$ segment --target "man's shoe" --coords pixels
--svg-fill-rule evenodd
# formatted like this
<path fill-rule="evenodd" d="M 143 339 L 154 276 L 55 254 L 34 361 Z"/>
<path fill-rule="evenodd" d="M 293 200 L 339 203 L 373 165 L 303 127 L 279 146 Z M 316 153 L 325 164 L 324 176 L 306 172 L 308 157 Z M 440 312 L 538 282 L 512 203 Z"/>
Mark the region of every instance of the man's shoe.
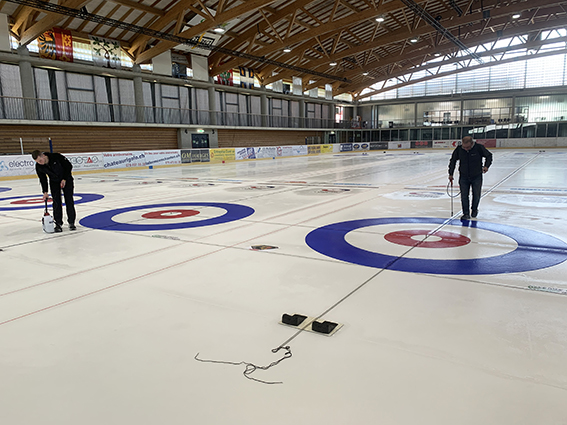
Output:
<path fill-rule="evenodd" d="M 72 231 L 76 230 L 76 228 L 75 224 L 69 224 L 69 229 Z"/>
<path fill-rule="evenodd" d="M 62 232 L 62 227 L 59 225 L 55 225 L 54 232 L 58 233 Z"/>
<path fill-rule="evenodd" d="M 478 210 L 473 210 L 471 215 L 474 219 L 475 218 L 478 216 Z"/>
<path fill-rule="evenodd" d="M 471 217 L 469 216 L 471 215 L 465 214 L 463 215 L 462 215 L 460 219 L 463 220 L 470 220 Z"/>

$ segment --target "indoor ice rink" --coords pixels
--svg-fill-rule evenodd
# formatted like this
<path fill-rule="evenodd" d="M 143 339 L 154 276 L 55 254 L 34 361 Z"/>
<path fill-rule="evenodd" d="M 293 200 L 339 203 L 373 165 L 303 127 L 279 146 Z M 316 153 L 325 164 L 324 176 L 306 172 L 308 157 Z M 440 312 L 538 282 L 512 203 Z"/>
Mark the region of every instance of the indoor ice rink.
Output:
<path fill-rule="evenodd" d="M 567 425 L 566 307 L 567 297 L 567 149 L 493 149 L 494 163 L 485 177 L 478 219 L 462 221 L 457 187 L 447 188 L 447 167 L 451 150 L 350 153 L 82 174 L 74 174 L 79 229 L 50 235 L 42 232 L 43 203 L 37 178 L 0 181 L 0 337 L 3 349 L 0 358 L 0 423 L 8 425 L 191 424 L 212 425 L 299 424 Z M 283 314 L 307 316 L 299 326 L 282 324 Z M 330 334 L 312 331 L 312 322 L 337 324 Z"/>

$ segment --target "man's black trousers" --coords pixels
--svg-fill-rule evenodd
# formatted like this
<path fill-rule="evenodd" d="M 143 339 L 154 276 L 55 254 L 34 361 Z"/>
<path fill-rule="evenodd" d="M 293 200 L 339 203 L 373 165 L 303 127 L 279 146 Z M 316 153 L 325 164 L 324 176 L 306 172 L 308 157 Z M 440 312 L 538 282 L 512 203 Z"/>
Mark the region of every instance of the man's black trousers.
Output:
<path fill-rule="evenodd" d="M 472 212 L 478 211 L 478 207 L 480 200 L 482 187 L 483 177 L 481 173 L 480 175 L 471 179 L 465 176 L 460 176 L 459 180 L 459 184 L 461 193 L 461 201 L 463 214 L 470 215 L 471 212 L 469 202 L 469 195 L 471 187 L 472 189 Z"/>
<path fill-rule="evenodd" d="M 74 183 L 72 179 L 66 181 L 66 185 L 62 190 L 60 186 L 62 182 L 58 181 L 50 181 L 51 196 L 52 198 L 53 214 L 54 220 L 57 225 L 62 226 L 63 222 L 62 201 L 61 191 L 63 191 L 67 215 L 68 223 L 73 224 L 75 223 L 76 215 L 74 204 L 73 191 L 74 193 Z"/>

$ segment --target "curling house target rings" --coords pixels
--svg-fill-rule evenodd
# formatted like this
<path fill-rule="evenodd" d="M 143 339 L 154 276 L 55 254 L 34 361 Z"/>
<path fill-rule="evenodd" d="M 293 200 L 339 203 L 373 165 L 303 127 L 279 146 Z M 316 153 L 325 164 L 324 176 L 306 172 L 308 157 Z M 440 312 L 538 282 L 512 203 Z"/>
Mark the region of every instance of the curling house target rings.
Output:
<path fill-rule="evenodd" d="M 230 222 L 242 219 L 251 215 L 255 212 L 253 208 L 247 206 L 227 203 L 190 202 L 188 203 L 175 203 L 143 205 L 112 210 L 94 214 L 86 217 L 80 220 L 81 226 L 97 229 L 120 231 L 144 231 L 167 230 L 199 227 Z M 119 214 L 139 210 L 163 208 L 169 208 L 171 207 L 210 207 L 223 209 L 227 212 L 219 216 L 202 220 L 177 223 L 153 224 L 138 224 L 122 223 L 114 221 L 113 217 Z M 163 211 L 159 211 L 157 215 L 163 214 Z"/>
<path fill-rule="evenodd" d="M 29 209 L 45 209 L 45 204 L 42 199 L 41 195 L 32 195 L 30 196 L 21 196 L 4 198 L 0 198 L 0 202 L 5 201 L 11 200 L 15 200 L 19 199 L 19 201 L 10 202 L 13 205 L 20 205 L 25 204 L 25 206 L 5 207 L 0 207 L 0 211 L 28 210 Z M 80 199 L 75 199 L 74 204 L 78 204 L 96 201 L 101 199 L 105 196 L 97 194 L 91 194 L 75 193 L 73 197 L 79 197 Z M 65 205 L 63 195 L 62 197 L 63 205 Z M 49 203 L 51 200 L 51 196 L 48 201 Z M 28 205 L 32 203 L 37 205 Z"/>
<path fill-rule="evenodd" d="M 321 254 L 343 261 L 370 267 L 416 273 L 462 275 L 498 274 L 530 271 L 554 266 L 567 260 L 567 244 L 561 240 L 549 235 L 535 231 L 506 225 L 476 221 L 447 220 L 436 218 L 423 218 L 404 217 L 394 218 L 363 219 L 332 224 L 314 230 L 305 237 L 307 245 Z M 366 227 L 390 224 L 445 224 L 475 228 L 497 233 L 515 240 L 518 246 L 512 251 L 502 255 L 480 258 L 439 260 L 398 257 L 372 252 L 358 248 L 348 243 L 345 238 L 349 232 Z"/>

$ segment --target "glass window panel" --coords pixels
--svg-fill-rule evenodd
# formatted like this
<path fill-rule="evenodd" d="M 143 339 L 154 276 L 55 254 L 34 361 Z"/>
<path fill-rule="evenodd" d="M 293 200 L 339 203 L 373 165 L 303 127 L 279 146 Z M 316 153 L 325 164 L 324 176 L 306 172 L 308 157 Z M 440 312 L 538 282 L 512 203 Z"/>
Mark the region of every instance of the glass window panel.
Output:
<path fill-rule="evenodd" d="M 510 130 L 510 138 L 521 138 L 522 132 L 522 124 L 513 124 L 511 129 Z"/>
<path fill-rule="evenodd" d="M 535 124 L 525 124 L 522 129 L 522 138 L 530 138 L 535 137 Z"/>

